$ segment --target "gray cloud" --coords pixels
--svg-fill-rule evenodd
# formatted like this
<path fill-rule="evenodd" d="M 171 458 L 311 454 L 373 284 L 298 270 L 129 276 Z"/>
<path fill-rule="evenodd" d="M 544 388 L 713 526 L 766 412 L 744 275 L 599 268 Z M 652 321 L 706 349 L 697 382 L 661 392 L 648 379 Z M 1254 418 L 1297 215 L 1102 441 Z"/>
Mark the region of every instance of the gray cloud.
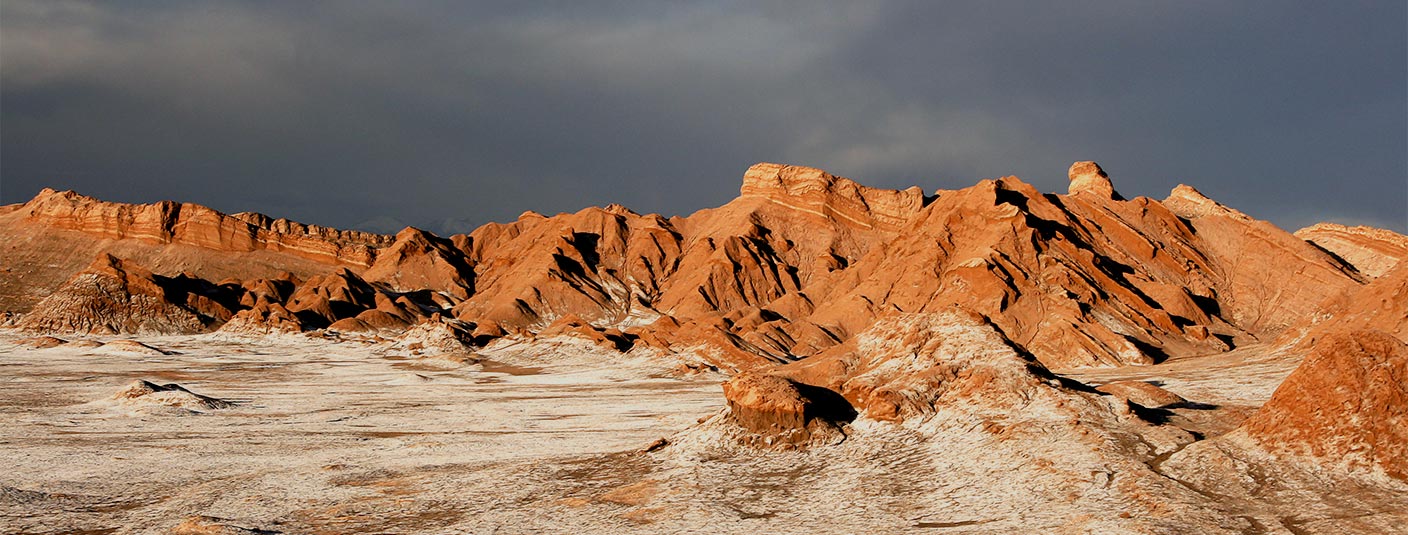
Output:
<path fill-rule="evenodd" d="M 678 7 L 649 3 L 547 3 L 524 7 L 432 2 L 247 3 L 6 1 L 0 12 L 0 202 L 20 202 L 43 186 L 70 188 L 108 199 L 144 202 L 172 197 L 229 211 L 252 210 L 342 227 L 384 216 L 424 226 L 447 218 L 479 223 L 512 218 L 525 209 L 552 213 L 616 201 L 641 211 L 680 214 L 727 201 L 747 164 L 765 160 L 813 165 L 878 186 L 962 187 L 981 178 L 1015 174 L 1047 191 L 1063 191 L 1065 165 L 1076 159 L 1100 160 L 1126 195 L 1162 196 L 1183 181 L 1228 204 L 1291 229 L 1322 219 L 1408 229 L 1408 8 L 1402 3 L 1025 2 L 699 3 Z"/>

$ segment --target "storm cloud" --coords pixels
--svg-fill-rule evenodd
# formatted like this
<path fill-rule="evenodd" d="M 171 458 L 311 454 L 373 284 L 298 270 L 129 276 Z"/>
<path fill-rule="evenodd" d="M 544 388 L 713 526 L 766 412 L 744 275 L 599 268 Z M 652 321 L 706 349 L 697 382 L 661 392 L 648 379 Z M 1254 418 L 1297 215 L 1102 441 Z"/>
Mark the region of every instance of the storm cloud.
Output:
<path fill-rule="evenodd" d="M 81 2 L 6 0 L 0 7 L 0 203 L 22 202 L 43 187 L 73 189 L 105 199 L 135 202 L 175 199 L 344 227 L 382 218 L 443 230 L 516 217 L 524 209 L 551 213 L 616 202 L 639 211 L 681 215 L 734 197 L 744 168 L 760 160 L 810 165 L 881 187 L 957 188 L 987 177 L 1017 175 L 1045 191 L 1065 191 L 1065 169 L 1073 160 L 1099 160 L 1124 195 L 1162 198 L 1178 183 L 1190 183 L 1217 200 L 1289 229 L 1324 220 L 1408 230 L 1408 5 L 1399 0 L 1379 2 L 699 2 L 565 2 L 482 4 L 455 2 Z"/>

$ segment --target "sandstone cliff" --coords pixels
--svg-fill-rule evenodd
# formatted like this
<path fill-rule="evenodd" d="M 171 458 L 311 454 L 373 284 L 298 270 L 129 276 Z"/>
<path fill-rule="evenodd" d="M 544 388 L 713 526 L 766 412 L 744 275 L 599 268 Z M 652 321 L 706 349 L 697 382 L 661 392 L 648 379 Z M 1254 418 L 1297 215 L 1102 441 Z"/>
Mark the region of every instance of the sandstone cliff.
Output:
<path fill-rule="evenodd" d="M 19 210 L 29 222 L 62 229 L 72 230 L 113 239 L 131 239 L 156 243 L 177 243 L 224 251 L 249 252 L 260 250 L 283 252 L 324 263 L 368 267 L 373 260 L 375 248 L 389 244 L 386 236 L 356 231 L 345 231 L 273 218 L 254 213 L 225 214 L 196 204 L 165 201 L 146 205 L 104 202 L 69 191 L 59 192 L 46 188 Z"/>
<path fill-rule="evenodd" d="M 112 254 L 165 274 L 185 273 L 208 280 L 272 278 L 288 272 L 305 279 L 340 265 L 359 270 L 372 263 L 376 249 L 393 243 L 390 237 L 358 232 L 341 231 L 248 213 L 228 215 L 195 204 L 166 202 L 136 205 L 101 201 L 71 192 L 58 192 L 46 189 L 29 202 L 0 208 L 0 284 L 0 309 L 22 313 L 86 266 L 95 255 Z"/>

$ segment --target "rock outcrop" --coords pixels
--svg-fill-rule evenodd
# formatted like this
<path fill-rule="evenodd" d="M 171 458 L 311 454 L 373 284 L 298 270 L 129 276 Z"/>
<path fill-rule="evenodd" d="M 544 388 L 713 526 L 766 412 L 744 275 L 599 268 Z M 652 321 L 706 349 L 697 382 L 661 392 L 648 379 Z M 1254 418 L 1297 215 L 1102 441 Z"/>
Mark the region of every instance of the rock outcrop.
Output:
<path fill-rule="evenodd" d="M 473 332 L 475 326 L 457 320 L 441 318 L 437 316 L 406 331 L 389 349 L 389 353 L 413 357 L 429 357 L 460 361 L 472 360 L 475 345 Z"/>
<path fill-rule="evenodd" d="M 722 388 L 729 410 L 729 419 L 746 430 L 744 442 L 757 446 L 794 446 L 834 440 L 843 433 L 839 427 L 855 418 L 855 412 L 845 400 L 832 391 L 796 382 L 783 376 L 757 372 L 744 372 L 723 383 Z"/>
<path fill-rule="evenodd" d="M 1126 380 L 1128 381 L 1116 381 L 1095 387 L 1098 391 L 1118 397 L 1147 408 L 1162 408 L 1175 406 L 1188 402 L 1184 398 L 1155 385 L 1142 381 Z"/>
<path fill-rule="evenodd" d="M 250 308 L 236 313 L 230 320 L 220 327 L 219 332 L 225 334 L 260 336 L 274 334 L 296 334 L 305 330 L 305 326 L 301 319 L 278 302 L 259 301 Z"/>
<path fill-rule="evenodd" d="M 287 302 L 286 308 L 297 316 L 304 325 L 314 328 L 323 328 L 343 319 L 355 317 L 366 309 L 375 308 L 377 291 L 358 275 L 345 268 L 336 272 L 321 276 L 313 277 L 296 289 Z"/>
<path fill-rule="evenodd" d="M 745 172 L 740 192 L 741 197 L 758 197 L 790 209 L 867 228 L 881 227 L 890 230 L 896 230 L 921 208 L 925 201 L 925 194 L 917 187 L 896 191 L 866 187 L 846 178 L 838 177 L 816 168 L 768 163 L 758 163 Z"/>
<path fill-rule="evenodd" d="M 1408 263 L 1401 263 L 1364 286 L 1349 289 L 1324 301 L 1293 328 L 1284 333 L 1278 341 L 1294 349 L 1305 350 L 1334 333 L 1364 330 L 1375 330 L 1397 337 L 1400 341 L 1408 342 Z"/>
<path fill-rule="evenodd" d="M 303 280 L 339 265 L 359 271 L 372 263 L 376 249 L 393 243 L 390 236 L 340 231 L 252 214 L 226 215 L 199 205 L 167 202 L 145 205 L 104 202 L 74 193 L 45 190 L 27 203 L 0 207 L 0 305 L 0 311 L 27 312 L 51 291 L 85 268 L 95 255 L 112 254 L 163 275 L 182 274 L 210 281 L 274 279 L 286 274 Z"/>
<path fill-rule="evenodd" d="M 1212 283 L 1206 292 L 1193 280 L 1188 286 L 1199 301 L 1216 310 L 1219 316 L 1259 340 L 1269 341 L 1304 318 L 1326 300 L 1360 286 L 1364 280 L 1346 270 L 1341 262 L 1324 251 L 1266 222 L 1257 220 L 1206 197 L 1192 187 L 1180 184 L 1162 204 L 1187 223 L 1188 228 L 1196 235 L 1195 251 Z"/>
<path fill-rule="evenodd" d="M 1108 176 L 1096 162 L 1090 161 L 1074 162 L 1068 171 L 1069 183 L 1068 193 L 1072 195 L 1087 193 L 1103 199 L 1119 199 Z"/>
<path fill-rule="evenodd" d="M 1311 243 L 1333 254 L 1355 268 L 1359 272 L 1367 276 L 1376 278 L 1384 275 L 1408 257 L 1408 237 L 1388 230 L 1362 226 L 1347 226 L 1330 223 L 1319 223 L 1295 232 L 1295 236 Z"/>

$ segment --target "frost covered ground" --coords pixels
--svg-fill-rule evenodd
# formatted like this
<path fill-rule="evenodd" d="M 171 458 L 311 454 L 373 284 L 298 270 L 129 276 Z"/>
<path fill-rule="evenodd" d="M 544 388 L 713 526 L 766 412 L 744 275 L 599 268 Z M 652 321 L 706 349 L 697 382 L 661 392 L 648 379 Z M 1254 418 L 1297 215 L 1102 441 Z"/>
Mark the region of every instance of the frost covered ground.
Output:
<path fill-rule="evenodd" d="M 649 366 L 625 361 L 603 365 L 588 347 L 570 344 L 539 347 L 538 359 L 569 362 L 553 368 L 533 367 L 513 348 L 498 352 L 509 361 L 463 366 L 436 360 L 413 360 L 379 355 L 383 346 L 293 338 L 254 342 L 195 337 L 141 338 L 143 343 L 175 354 L 164 355 L 65 345 L 45 350 L 16 346 L 17 334 L 0 334 L 0 526 L 3 533 L 163 533 L 193 514 L 230 519 L 235 526 L 290 533 L 477 533 L 531 531 L 536 516 L 557 497 L 536 493 L 533 486 L 561 479 L 563 485 L 596 469 L 598 455 L 636 450 L 718 408 L 718 378 L 668 379 Z M 135 379 L 178 384 L 200 394 L 238 403 L 235 407 L 198 413 L 107 399 Z"/>
<path fill-rule="evenodd" d="M 1170 478 L 1158 465 L 1189 439 L 1176 427 L 1148 426 L 1104 398 L 1075 414 L 1036 403 L 1008 412 L 975 412 L 963 406 L 943 410 L 930 420 L 901 426 L 857 419 L 841 444 L 804 451 L 759 451 L 728 442 L 718 375 L 675 376 L 675 363 L 622 355 L 579 341 L 499 344 L 481 352 L 479 364 L 389 355 L 390 344 L 294 337 L 244 339 L 203 336 L 138 338 L 148 346 L 75 342 L 41 350 L 18 344 L 22 334 L 0 332 L 0 533 L 309 533 L 507 534 L 512 533 L 1298 533 L 1277 526 L 1302 525 L 1294 504 L 1231 503 Z M 1183 396 L 1247 411 L 1262 402 L 1295 361 L 1232 356 L 1220 360 L 1091 372 L 1080 378 L 1094 383 L 1129 378 L 1157 380 Z M 179 384 L 194 394 L 235 403 L 231 408 L 178 407 L 112 396 L 132 391 L 133 380 Z M 1391 530 L 1402 494 L 1384 503 L 1366 502 L 1362 532 Z M 1192 408 L 1171 415 L 1201 428 L 1227 428 L 1243 414 Z M 671 444 L 647 453 L 642 450 L 665 436 Z M 174 531 L 181 524 L 218 531 Z M 1342 525 L 1317 512 L 1324 527 Z"/>

